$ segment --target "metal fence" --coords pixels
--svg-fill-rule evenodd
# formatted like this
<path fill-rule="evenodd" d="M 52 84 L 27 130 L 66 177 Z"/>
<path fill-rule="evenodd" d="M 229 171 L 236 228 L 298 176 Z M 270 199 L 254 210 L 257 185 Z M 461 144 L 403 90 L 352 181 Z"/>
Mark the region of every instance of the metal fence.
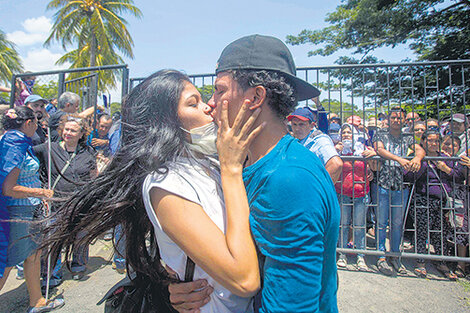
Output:
<path fill-rule="evenodd" d="M 338 253 L 399 256 L 411 258 L 470 262 L 468 255 L 468 244 L 470 237 L 468 229 L 469 203 L 468 168 L 459 164 L 460 157 L 456 154 L 433 156 L 427 154 L 421 165 L 429 169 L 424 173 L 427 187 L 425 193 L 417 189 L 416 176 L 409 178 L 403 177 L 403 169 L 399 191 L 383 189 L 376 177 L 386 175 L 385 167 L 400 165 L 378 156 L 367 159 L 360 155 L 341 155 L 344 164 L 352 168 L 352 181 L 342 176 L 338 184 L 338 196 L 342 212 L 342 222 L 338 247 Z M 353 145 L 362 138 L 373 147 L 372 138 L 378 130 L 378 125 L 389 123 L 388 114 L 392 108 L 399 107 L 419 114 L 421 120 L 431 122 L 433 117 L 440 126 L 445 125 L 446 119 L 458 112 L 467 115 L 470 111 L 470 60 L 384 64 L 342 65 L 297 68 L 297 75 L 321 89 L 320 101 L 324 108 L 316 113 L 336 113 L 343 124 L 353 114 L 362 118 L 361 130 L 354 127 L 352 138 Z M 447 203 L 445 194 L 441 193 L 439 199 L 429 192 L 433 175 L 430 169 L 438 161 L 446 161 L 453 172 L 462 171 L 466 177 L 454 175 L 446 181 L 452 187 L 449 196 L 464 201 L 465 218 L 463 227 L 448 227 L 448 213 L 457 211 L 455 202 Z M 212 74 L 188 75 L 206 101 L 211 97 L 216 76 Z M 364 198 L 354 192 L 350 198 L 344 195 L 345 184 L 369 186 L 370 190 Z M 412 121 L 408 133 L 400 138 L 404 141 L 406 136 L 412 136 L 412 146 L 420 143 L 418 132 L 413 132 L 420 123 Z M 364 173 L 359 176 L 358 163 L 363 165 L 375 178 L 368 183 Z M 413 158 L 413 149 L 394 152 L 409 160 Z M 459 137 L 468 152 L 468 131 Z M 457 134 L 453 123 L 449 123 L 446 129 L 437 130 Z M 145 78 L 134 78 L 129 81 L 131 89 Z M 313 100 L 299 102 L 299 106 L 315 107 Z M 379 239 L 379 233 L 395 240 L 386 239 L 384 247 Z M 390 251 L 391 241 L 400 248 Z M 467 245 L 463 250 L 458 243 L 463 243 Z M 440 188 L 440 183 L 434 183 L 434 187 Z M 470 126 L 465 122 L 465 131 Z M 452 141 L 452 147 L 458 143 Z M 441 136 L 438 145 L 442 144 Z"/>
<path fill-rule="evenodd" d="M 28 94 L 37 94 L 48 100 L 53 99 L 58 99 L 61 94 L 66 91 L 74 92 L 80 96 L 82 109 L 92 106 L 96 106 L 100 94 L 108 93 L 114 95 L 113 100 L 120 103 L 123 97 L 127 94 L 128 90 L 129 68 L 125 65 L 109 65 L 105 66 L 60 70 L 18 74 L 13 75 L 11 85 L 10 106 L 21 105 Z"/>

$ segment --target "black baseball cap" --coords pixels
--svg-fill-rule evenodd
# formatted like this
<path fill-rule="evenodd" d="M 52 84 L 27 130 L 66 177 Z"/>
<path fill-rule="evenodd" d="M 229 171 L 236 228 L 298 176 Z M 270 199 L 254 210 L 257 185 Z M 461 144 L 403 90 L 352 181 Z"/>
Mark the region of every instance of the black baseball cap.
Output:
<path fill-rule="evenodd" d="M 312 85 L 296 76 L 296 67 L 292 56 L 286 45 L 280 40 L 274 37 L 255 34 L 238 39 L 231 43 L 223 50 L 216 67 L 216 74 L 230 70 L 239 70 L 243 69 L 258 70 L 267 70 L 276 71 L 284 74 L 293 85 L 296 91 L 297 100 L 301 101 L 313 98 L 320 95 L 320 91 Z"/>

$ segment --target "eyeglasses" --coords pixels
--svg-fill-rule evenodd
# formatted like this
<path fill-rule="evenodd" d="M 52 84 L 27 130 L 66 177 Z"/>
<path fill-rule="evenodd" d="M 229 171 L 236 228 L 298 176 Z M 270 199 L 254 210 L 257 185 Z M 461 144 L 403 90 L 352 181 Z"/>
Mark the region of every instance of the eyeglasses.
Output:
<path fill-rule="evenodd" d="M 415 118 L 407 118 L 406 121 L 414 121 L 417 119 Z"/>

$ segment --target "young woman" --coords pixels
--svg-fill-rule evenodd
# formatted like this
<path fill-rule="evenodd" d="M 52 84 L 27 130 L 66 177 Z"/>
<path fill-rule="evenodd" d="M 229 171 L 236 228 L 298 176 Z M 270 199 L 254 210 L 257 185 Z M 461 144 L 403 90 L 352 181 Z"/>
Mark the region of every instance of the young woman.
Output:
<path fill-rule="evenodd" d="M 369 187 L 369 179 L 370 171 L 368 167 L 367 162 L 359 160 L 353 161 L 344 161 L 342 175 L 342 182 L 338 182 L 335 186 L 341 209 L 341 228 L 338 246 L 344 248 L 348 246 L 350 225 L 352 219 L 353 233 L 353 245 L 358 249 L 365 249 L 366 218 Z M 363 143 L 359 141 L 353 125 L 349 124 L 344 124 L 341 128 L 341 155 L 346 156 L 365 156 L 369 157 L 375 154 L 372 149 L 366 149 Z M 363 254 L 358 254 L 356 265 L 359 270 L 367 270 L 367 266 L 365 262 Z M 346 255 L 340 254 L 336 265 L 344 269 L 347 265 Z"/>
<path fill-rule="evenodd" d="M 416 252 L 422 254 L 426 253 L 426 241 L 429 239 L 437 255 L 447 255 L 450 247 L 447 239 L 453 232 L 448 222 L 441 220 L 446 212 L 442 210 L 446 203 L 445 190 L 449 195 L 453 195 L 451 187 L 454 181 L 459 182 L 465 179 L 464 172 L 462 166 L 449 161 L 423 161 L 420 169 L 417 173 L 405 172 L 404 180 L 413 181 L 415 185 L 415 190 L 413 196 L 412 203 L 415 207 L 416 243 Z M 447 156 L 440 152 L 440 134 L 436 131 L 433 130 L 425 132 L 422 136 L 421 146 L 425 149 L 427 157 Z M 457 277 L 448 267 L 444 262 L 437 263 L 437 269 L 445 275 L 449 280 L 455 280 Z M 416 259 L 417 264 L 415 270 L 415 274 L 422 278 L 427 276 L 424 259 Z"/>
<path fill-rule="evenodd" d="M 11 220 L 2 224 L 2 239 L 8 243 L 0 252 L 2 267 L 0 271 L 0 289 L 2 288 L 12 267 L 19 263 L 24 261 L 24 273 L 29 296 L 29 306 L 28 313 L 43 312 L 52 310 L 61 307 L 64 303 L 63 299 L 56 299 L 48 303 L 42 295 L 40 285 L 40 253 L 34 240 L 30 235 L 36 232 L 27 221 L 32 221 L 37 213 L 41 203 L 41 198 L 51 198 L 54 191 L 47 189 L 42 189 L 39 177 L 39 162 L 31 148 L 32 142 L 31 138 L 35 133 L 38 126 L 36 117 L 30 108 L 23 106 L 14 109 L 10 109 L 5 112 L 2 119 L 2 124 L 6 132 L 0 141 L 0 210 L 3 220 Z"/>
<path fill-rule="evenodd" d="M 97 170 L 95 150 L 86 144 L 87 136 L 89 132 L 88 121 L 75 114 L 66 114 L 60 119 L 58 130 L 61 140 L 58 142 L 51 142 L 51 186 L 54 191 L 55 197 L 64 198 L 72 194 L 78 188 L 82 185 L 89 182 L 96 177 Z M 73 279 L 79 279 L 83 276 L 86 269 L 86 264 L 88 260 L 88 246 L 78 247 L 73 254 L 73 259 L 71 267 L 72 275 Z M 43 178 L 43 182 L 47 182 L 47 178 L 49 159 L 48 143 L 44 143 L 33 147 L 33 151 L 38 158 L 42 168 Z M 49 286 L 52 288 L 59 285 L 62 280 L 62 274 L 60 262 L 53 271 Z M 56 203 L 52 202 L 51 211 L 55 212 L 60 203 Z M 45 288 L 46 284 L 45 270 L 43 268 L 43 274 L 42 287 Z"/>
<path fill-rule="evenodd" d="M 73 245 L 88 243 L 107 230 L 121 224 L 126 238 L 126 256 L 128 267 L 137 273 L 137 279 L 156 286 L 154 290 L 171 279 L 161 263 L 160 258 L 183 279 L 188 256 L 196 263 L 194 279 L 205 278 L 214 288 L 210 302 L 202 308 L 201 312 L 252 312 L 251 298 L 259 288 L 260 282 L 257 256 L 249 227 L 249 208 L 242 178 L 243 163 L 246 159 L 249 143 L 261 130 L 262 126 L 248 133 L 259 111 L 250 116 L 246 105 L 240 112 L 239 118 L 232 127 L 228 127 L 226 110 L 219 129 L 217 148 L 215 144 L 217 133 L 209 107 L 203 102 L 199 93 L 184 74 L 171 70 L 164 70 L 153 74 L 132 90 L 123 104 L 122 137 L 121 147 L 103 173 L 76 193 L 58 212 L 50 234 L 44 244 L 50 246 L 53 256 L 57 256 L 63 247 L 68 260 Z M 219 151 L 220 169 L 214 154 Z M 86 234 L 77 241 L 78 232 Z M 145 243 L 150 236 L 150 247 Z"/>

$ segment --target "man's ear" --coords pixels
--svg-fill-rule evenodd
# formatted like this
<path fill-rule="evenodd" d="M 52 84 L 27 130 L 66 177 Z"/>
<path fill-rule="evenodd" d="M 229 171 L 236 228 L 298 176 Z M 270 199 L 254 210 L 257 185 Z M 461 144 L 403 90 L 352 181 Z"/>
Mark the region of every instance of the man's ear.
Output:
<path fill-rule="evenodd" d="M 250 92 L 251 93 L 250 98 L 251 101 L 250 110 L 254 110 L 260 107 L 266 100 L 266 90 L 264 86 L 256 86 L 255 88 L 254 86 Z"/>

